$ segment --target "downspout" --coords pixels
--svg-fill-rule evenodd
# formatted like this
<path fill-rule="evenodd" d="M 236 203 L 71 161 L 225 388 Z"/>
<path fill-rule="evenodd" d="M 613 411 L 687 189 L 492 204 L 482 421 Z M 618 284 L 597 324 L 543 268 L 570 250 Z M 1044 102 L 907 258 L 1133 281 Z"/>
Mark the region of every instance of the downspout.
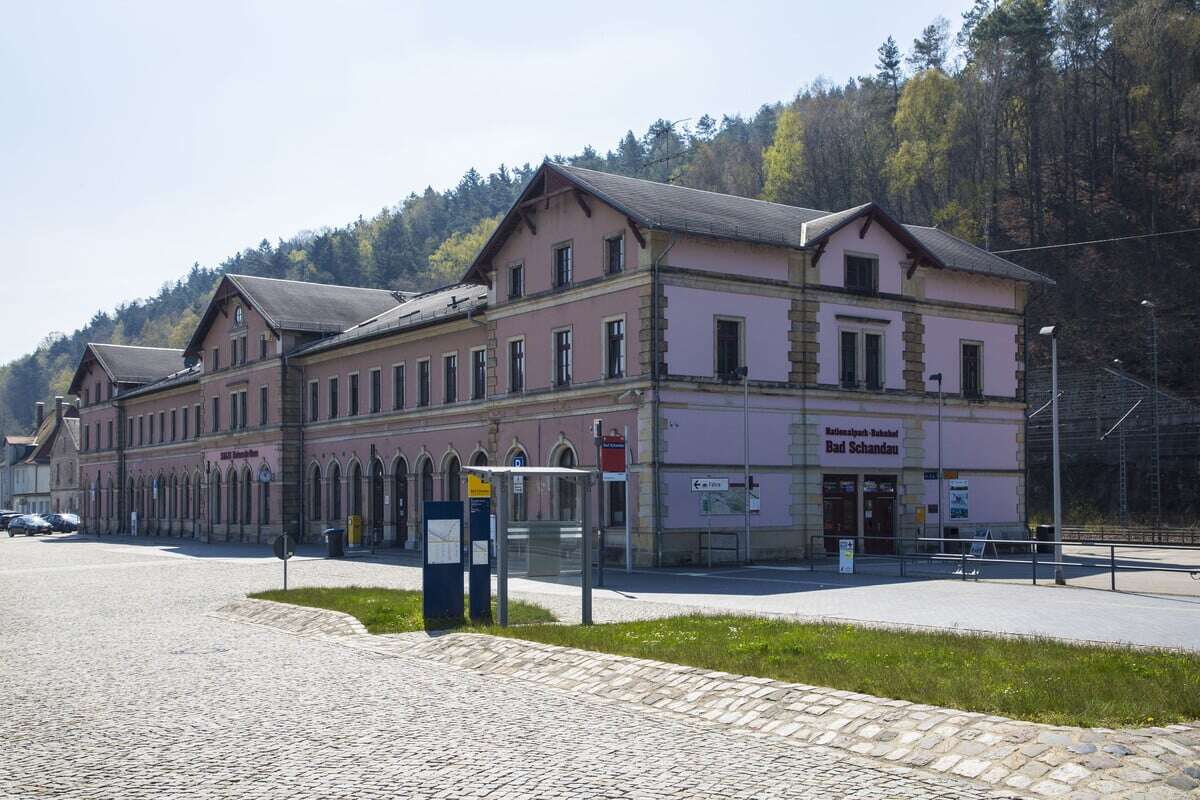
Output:
<path fill-rule="evenodd" d="M 655 556 L 655 567 L 662 567 L 662 518 L 660 443 L 660 370 L 658 340 L 659 342 L 659 294 L 661 285 L 659 267 L 676 243 L 677 239 L 673 235 L 668 245 L 661 254 L 652 259 L 652 278 L 650 334 L 651 342 L 651 382 L 652 394 L 651 398 L 652 418 L 652 471 L 654 476 L 652 491 Z"/>

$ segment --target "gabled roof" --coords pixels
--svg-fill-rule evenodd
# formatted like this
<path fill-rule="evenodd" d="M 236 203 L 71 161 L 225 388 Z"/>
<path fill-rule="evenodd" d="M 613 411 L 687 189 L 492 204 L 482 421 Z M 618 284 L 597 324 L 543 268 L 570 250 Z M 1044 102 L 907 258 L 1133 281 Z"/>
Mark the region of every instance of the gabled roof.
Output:
<path fill-rule="evenodd" d="M 363 321 L 336 335 L 322 339 L 297 351 L 296 355 L 314 353 L 387 334 L 423 326 L 438 321 L 479 311 L 486 307 L 488 292 L 486 288 L 476 284 L 460 284 L 435 290 L 415 296 L 397 307 L 386 311 L 368 320 Z"/>
<path fill-rule="evenodd" d="M 183 367 L 184 351 L 178 349 L 95 343 L 89 343 L 86 347 L 69 388 L 69 394 L 80 395 L 84 366 L 93 359 L 100 364 L 113 383 L 143 384 L 154 381 Z"/>
<path fill-rule="evenodd" d="M 233 294 L 241 295 L 266 321 L 275 332 L 326 333 L 341 332 L 357 323 L 375 316 L 399 304 L 411 294 L 391 290 L 333 285 L 244 275 L 228 274 L 223 277 L 185 349 L 187 355 L 195 355 L 216 313 L 220 311 L 222 303 Z"/>
<path fill-rule="evenodd" d="M 933 266 L 1028 282 L 1053 283 L 1050 279 L 936 229 L 900 224 L 873 202 L 837 212 L 830 212 L 728 195 L 548 162 L 544 163 L 492 235 L 464 277 L 464 281 L 485 281 L 483 272 L 500 246 L 520 221 L 521 205 L 544 191 L 548 172 L 560 176 L 574 187 L 606 203 L 640 227 L 798 249 L 813 247 L 853 220 L 870 213 L 886 225 L 895 237 Z"/>
<path fill-rule="evenodd" d="M 200 362 L 184 368 L 161 379 L 122 393 L 121 398 L 126 399 L 133 398 L 198 381 L 203 368 Z"/>
<path fill-rule="evenodd" d="M 43 428 L 51 425 L 43 435 L 39 429 L 38 439 L 35 447 L 26 460 L 28 463 L 48 461 L 52 455 L 52 450 L 59 436 L 67 435 L 75 448 L 79 450 L 79 424 L 78 411 L 71 405 L 65 405 L 61 425 L 54 424 L 54 416 L 50 415 L 43 423 Z"/>

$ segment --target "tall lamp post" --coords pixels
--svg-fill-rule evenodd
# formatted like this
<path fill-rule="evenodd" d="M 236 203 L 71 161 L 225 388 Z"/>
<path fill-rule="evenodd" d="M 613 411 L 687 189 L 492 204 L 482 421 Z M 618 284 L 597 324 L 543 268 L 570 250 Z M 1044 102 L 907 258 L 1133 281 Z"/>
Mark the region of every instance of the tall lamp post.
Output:
<path fill-rule="evenodd" d="M 1058 373 L 1057 368 L 1057 325 L 1040 328 L 1040 335 L 1050 336 L 1052 344 L 1052 385 L 1051 389 L 1052 429 L 1053 510 L 1054 532 L 1054 559 L 1055 563 L 1054 578 L 1056 584 L 1064 586 L 1065 580 L 1062 568 L 1062 524 L 1060 468 L 1059 413 Z"/>
<path fill-rule="evenodd" d="M 746 546 L 746 563 L 752 562 L 751 536 L 751 519 L 750 500 L 751 496 L 750 473 L 750 445 L 748 403 L 748 366 L 743 365 L 733 370 L 733 377 L 742 379 L 743 387 L 743 424 L 744 446 L 744 484 L 745 488 L 744 505 L 744 522 Z"/>
<path fill-rule="evenodd" d="M 939 372 L 929 376 L 931 380 L 938 381 L 938 424 L 937 443 L 938 499 L 938 525 L 939 543 L 938 550 L 943 553 L 945 548 L 944 533 L 944 519 L 945 513 L 944 508 L 942 446 L 942 440 L 943 380 L 943 374 Z"/>

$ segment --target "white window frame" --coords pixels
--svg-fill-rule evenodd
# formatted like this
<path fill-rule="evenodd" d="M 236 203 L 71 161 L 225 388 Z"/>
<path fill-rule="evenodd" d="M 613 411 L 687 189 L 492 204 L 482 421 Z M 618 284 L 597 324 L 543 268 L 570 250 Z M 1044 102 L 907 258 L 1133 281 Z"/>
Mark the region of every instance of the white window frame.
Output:
<path fill-rule="evenodd" d="M 442 365 L 441 376 L 443 392 L 442 393 L 443 399 L 440 405 L 452 405 L 460 402 L 461 398 L 458 392 L 459 384 L 461 383 L 459 374 L 461 363 L 458 350 L 443 352 L 440 357 L 440 362 Z M 446 373 L 447 359 L 454 356 L 455 362 L 455 375 L 454 400 L 447 400 L 447 390 Z M 433 405 L 431 396 L 431 401 L 430 405 Z"/>
<path fill-rule="evenodd" d="M 522 359 L 521 388 L 515 391 L 523 394 L 528 389 L 528 376 L 527 372 L 528 356 L 527 337 L 523 335 L 506 338 L 505 354 L 506 372 L 506 395 L 514 392 L 512 385 L 513 368 L 512 359 L 512 343 L 518 341 L 522 343 Z"/>
<path fill-rule="evenodd" d="M 468 351 L 468 367 L 470 371 L 470 400 L 487 400 L 487 350 L 486 345 L 470 348 Z M 476 393 L 475 380 L 474 360 L 475 354 L 480 352 L 484 352 L 484 362 L 483 385 L 479 387 L 480 391 Z"/>
<path fill-rule="evenodd" d="M 606 276 L 612 275 L 623 274 L 627 269 L 626 261 L 625 232 L 623 230 L 605 236 L 603 240 L 604 244 L 604 250 L 603 254 L 604 262 L 603 271 Z M 620 246 L 620 268 L 619 272 L 611 272 L 609 268 L 611 247 L 614 242 L 619 242 Z"/>
<path fill-rule="evenodd" d="M 843 250 L 842 273 L 843 289 L 858 294 L 878 295 L 880 291 L 881 277 L 880 273 L 881 261 L 879 254 L 852 250 Z M 871 260 L 874 264 L 874 287 L 869 291 L 858 289 L 851 289 L 846 282 L 848 267 L 847 257 L 853 257 Z"/>
<path fill-rule="evenodd" d="M 550 350 L 550 384 L 553 389 L 564 389 L 573 387 L 578 383 L 574 369 L 574 346 L 573 325 L 554 327 L 550 332 L 551 345 Z M 557 358 L 557 342 L 558 334 L 568 332 L 570 342 L 568 370 L 570 374 L 568 382 L 564 384 L 558 383 Z"/>
<path fill-rule="evenodd" d="M 839 388 L 847 388 L 842 385 L 842 333 L 854 333 L 856 337 L 855 390 L 884 391 L 888 388 L 887 365 L 887 321 L 874 324 L 864 321 L 857 323 L 837 325 L 836 352 L 836 383 Z M 879 360 L 880 386 L 876 390 L 866 386 L 867 371 L 866 364 L 866 338 L 867 334 L 880 336 L 880 356 Z"/>
<path fill-rule="evenodd" d="M 313 423 L 319 421 L 319 404 L 321 392 L 321 379 L 308 380 L 308 392 L 305 399 L 305 423 Z M 313 399 L 314 397 L 313 387 L 316 387 L 315 397 L 317 402 L 314 409 Z"/>
<path fill-rule="evenodd" d="M 352 408 L 350 400 L 351 400 L 353 379 L 362 377 L 359 369 L 347 374 L 346 389 L 346 412 L 344 416 L 351 417 L 362 416 L 361 406 L 362 396 L 362 391 L 361 380 L 358 380 L 357 393 L 358 393 L 357 402 L 358 408 Z"/>
<path fill-rule="evenodd" d="M 415 407 L 420 408 L 431 408 L 433 405 L 433 381 L 431 357 L 427 356 L 415 360 L 417 368 L 416 375 L 416 380 Z M 429 380 L 427 402 L 421 405 L 421 363 L 429 364 Z"/>
<path fill-rule="evenodd" d="M 405 396 L 407 393 L 407 386 L 409 382 L 409 376 L 405 360 L 391 364 L 391 388 L 390 392 L 392 401 L 391 410 L 396 411 L 406 410 Z M 401 401 L 397 406 L 396 397 L 396 392 L 395 377 L 397 368 L 403 368 L 404 372 L 404 378 L 402 390 Z"/>
<path fill-rule="evenodd" d="M 628 377 L 628 347 L 629 329 L 626 313 L 603 318 L 600 323 L 600 340 L 603 345 L 599 348 L 601 361 L 599 373 L 602 380 L 618 380 Z M 621 348 L 622 375 L 618 377 L 610 377 L 608 373 L 608 336 L 607 331 L 608 323 L 619 321 L 624 324 Z"/>
<path fill-rule="evenodd" d="M 382 380 L 382 366 L 368 369 L 368 382 L 367 393 L 368 397 L 367 410 L 367 414 L 373 414 L 382 413 L 384 409 L 384 394 Z M 378 408 L 372 408 L 372 395 L 375 374 L 379 376 Z"/>
<path fill-rule="evenodd" d="M 719 340 L 718 331 L 720 322 L 724 321 L 738 323 L 739 329 L 738 355 L 740 367 L 747 365 L 747 318 L 743 316 L 726 314 L 715 314 L 713 318 L 712 331 L 712 368 L 714 377 L 719 379 L 723 376 L 719 369 L 718 355 L 719 351 Z"/>
<path fill-rule="evenodd" d="M 523 260 L 510 263 L 506 265 L 507 289 L 506 299 L 511 300 L 515 300 L 525 297 L 526 293 L 526 281 L 527 277 L 525 267 L 525 263 Z M 515 269 L 520 269 L 521 273 L 521 294 L 513 295 L 513 284 L 512 277 Z"/>
<path fill-rule="evenodd" d="M 985 395 L 986 389 L 984 380 L 985 376 L 984 366 L 985 360 L 985 345 L 983 341 L 974 339 L 960 339 L 958 348 L 959 388 L 959 397 L 971 399 L 982 399 Z M 970 396 L 966 395 L 963 367 L 963 351 L 965 345 L 973 345 L 978 347 L 979 351 L 978 377 L 979 391 L 977 396 Z"/>

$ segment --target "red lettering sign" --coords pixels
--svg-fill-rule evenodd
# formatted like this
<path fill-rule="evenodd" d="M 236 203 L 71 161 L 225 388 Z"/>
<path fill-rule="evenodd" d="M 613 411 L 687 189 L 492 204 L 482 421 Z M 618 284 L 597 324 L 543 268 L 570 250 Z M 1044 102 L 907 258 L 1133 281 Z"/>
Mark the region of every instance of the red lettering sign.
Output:
<path fill-rule="evenodd" d="M 626 471 L 625 441 L 623 436 L 615 435 L 607 435 L 602 438 L 601 457 L 601 468 L 603 472 L 611 472 L 620 473 Z"/>

